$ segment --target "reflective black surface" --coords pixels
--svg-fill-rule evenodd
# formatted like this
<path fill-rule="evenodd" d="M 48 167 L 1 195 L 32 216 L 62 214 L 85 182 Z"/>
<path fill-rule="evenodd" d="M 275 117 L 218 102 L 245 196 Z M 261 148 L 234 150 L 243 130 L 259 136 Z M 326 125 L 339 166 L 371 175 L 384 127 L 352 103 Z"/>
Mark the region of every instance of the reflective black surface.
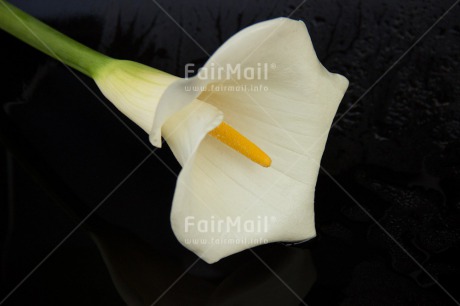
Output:
<path fill-rule="evenodd" d="M 453 1 L 315 1 L 306 1 L 291 17 L 306 21 L 319 58 L 329 70 L 343 74 L 350 80 L 350 87 L 335 119 L 340 119 L 330 134 L 322 164 L 334 180 L 322 171 L 318 179 L 315 208 L 318 238 L 290 248 L 279 244 L 257 248 L 256 252 L 280 279 L 249 251 L 233 256 L 211 266 L 201 261 L 188 270 L 196 258 L 176 241 L 169 226 L 169 211 L 179 166 L 167 148 L 156 152 L 171 169 L 154 157 L 150 158 L 108 198 L 82 228 L 74 233 L 5 301 L 4 305 L 146 305 L 156 302 L 160 305 L 299 305 L 296 295 L 310 305 L 456 305 L 451 296 L 459 301 L 460 247 L 460 29 L 458 4 L 345 116 L 340 117 L 452 5 Z M 110 111 L 114 109 L 101 95 L 91 80 L 78 73 L 73 74 L 60 64 L 0 31 L 1 53 L 1 131 L 2 139 L 0 180 L 1 184 L 1 299 L 20 283 L 81 221 L 98 204 L 150 153 Z M 202 48 L 211 53 L 237 31 L 256 22 L 290 14 L 301 1 L 180 1 L 159 3 L 202 47 L 197 46 L 153 1 L 74 1 L 39 0 L 11 2 L 74 38 L 113 57 L 135 60 L 183 77 L 185 63 L 203 64 L 208 57 Z M 145 142 L 148 137 L 120 114 L 121 119 Z M 420 263 L 445 290 L 433 281 L 412 259 Z M 386 233 L 361 209 L 365 208 L 384 229 Z M 173 283 L 185 271 L 184 277 Z"/>

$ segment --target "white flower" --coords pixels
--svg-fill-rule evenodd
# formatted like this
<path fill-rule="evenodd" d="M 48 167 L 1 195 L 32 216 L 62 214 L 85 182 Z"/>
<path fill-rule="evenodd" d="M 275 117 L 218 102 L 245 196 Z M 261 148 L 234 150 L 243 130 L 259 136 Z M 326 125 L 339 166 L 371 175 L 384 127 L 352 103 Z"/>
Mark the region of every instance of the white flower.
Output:
<path fill-rule="evenodd" d="M 171 224 L 177 239 L 186 247 L 209 263 L 251 247 L 268 242 L 306 240 L 315 236 L 314 215 L 314 192 L 321 159 L 333 117 L 348 85 L 347 79 L 340 75 L 329 73 L 317 59 L 305 23 L 284 18 L 280 18 L 253 25 L 236 34 L 217 50 L 204 67 L 204 71 L 221 70 L 220 75 L 208 73 L 206 78 L 200 78 L 204 73 L 188 79 L 180 79 L 139 64 L 124 61 L 108 66 L 94 78 L 104 94 L 125 114 L 150 134 L 150 142 L 160 148 L 163 135 L 183 168 L 178 178 L 171 213 Z M 262 167 L 209 135 L 223 120 L 253 142 L 271 157 L 271 167 Z M 261 78 L 236 77 L 230 73 L 239 65 L 242 72 L 246 67 L 265 68 L 270 70 L 263 72 Z"/>

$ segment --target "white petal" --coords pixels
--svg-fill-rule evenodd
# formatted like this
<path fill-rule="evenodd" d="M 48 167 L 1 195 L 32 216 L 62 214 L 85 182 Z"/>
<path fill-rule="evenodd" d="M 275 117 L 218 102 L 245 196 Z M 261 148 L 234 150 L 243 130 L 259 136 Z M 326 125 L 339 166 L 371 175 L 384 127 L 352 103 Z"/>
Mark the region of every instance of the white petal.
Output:
<path fill-rule="evenodd" d="M 184 166 L 188 159 L 197 150 L 198 146 L 206 135 L 209 132 L 218 126 L 223 121 L 223 115 L 221 111 L 207 103 L 195 99 L 194 101 L 176 112 L 164 123 L 162 129 L 164 137 L 174 154 L 179 163 Z"/>
<path fill-rule="evenodd" d="M 205 85 L 207 81 L 200 80 L 196 78 L 191 78 L 189 79 L 181 79 L 177 80 L 168 87 L 161 97 L 155 116 L 152 121 L 152 127 L 149 133 L 150 142 L 157 147 L 161 147 L 162 128 L 165 123 L 170 117 L 188 104 L 195 100 L 195 99 L 201 92 L 189 90 L 186 88 Z"/>
<path fill-rule="evenodd" d="M 155 69 L 135 62 L 120 60 L 112 60 L 98 72 L 94 79 L 103 94 L 109 100 L 124 114 L 148 133 L 150 132 L 158 104 L 161 96 L 170 84 L 179 79 L 176 77 Z"/>
<path fill-rule="evenodd" d="M 174 83 L 174 95 L 168 90 L 162 97 L 159 109 L 174 97 L 180 97 L 170 109 L 161 112 L 164 118 L 156 123 L 161 127 L 161 121 L 197 97 L 217 107 L 224 113 L 225 120 L 264 150 L 272 159 L 272 166 L 268 168 L 261 167 L 209 136 L 202 130 L 204 138 L 196 151 L 187 149 L 185 153 L 176 153 L 185 163 L 177 182 L 171 215 L 173 231 L 181 243 L 210 264 L 226 256 L 265 242 L 306 240 L 315 236 L 314 217 L 314 193 L 320 162 L 331 123 L 348 84 L 346 78 L 328 72 L 318 60 L 306 28 L 303 22 L 280 18 L 254 25 L 238 33 L 222 46 L 211 58 L 205 67 L 217 64 L 227 69 L 227 64 L 255 67 L 260 63 L 274 64 L 276 68 L 270 70 L 267 80 L 250 80 L 242 78 L 236 81 L 242 86 L 267 86 L 269 91 L 246 92 L 217 91 L 213 85 L 227 86 L 235 84 L 234 80 L 210 78 L 201 81 L 198 77 Z M 228 218 L 234 222 L 239 219 L 240 224 L 250 224 L 263 226 L 254 231 L 233 228 L 227 233 L 228 227 L 218 230 L 216 224 L 227 224 Z M 190 148 L 186 138 L 176 133 L 170 138 L 177 150 L 183 146 Z M 185 86 L 204 85 L 212 91 L 192 93 L 185 91 Z M 159 128 L 152 127 L 158 137 Z M 194 139 L 201 139 L 195 134 Z M 209 227 L 204 230 L 205 223 Z"/>

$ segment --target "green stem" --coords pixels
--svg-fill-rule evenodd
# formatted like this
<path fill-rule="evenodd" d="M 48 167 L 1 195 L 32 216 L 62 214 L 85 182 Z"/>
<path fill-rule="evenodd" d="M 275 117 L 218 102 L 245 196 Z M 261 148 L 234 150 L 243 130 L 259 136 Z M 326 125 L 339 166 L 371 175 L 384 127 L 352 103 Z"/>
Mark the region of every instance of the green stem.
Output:
<path fill-rule="evenodd" d="M 113 59 L 83 45 L 48 26 L 42 22 L 3 0 L 0 0 L 0 28 L 20 39 L 26 43 L 48 55 L 77 70 L 92 78 L 98 70 Z"/>

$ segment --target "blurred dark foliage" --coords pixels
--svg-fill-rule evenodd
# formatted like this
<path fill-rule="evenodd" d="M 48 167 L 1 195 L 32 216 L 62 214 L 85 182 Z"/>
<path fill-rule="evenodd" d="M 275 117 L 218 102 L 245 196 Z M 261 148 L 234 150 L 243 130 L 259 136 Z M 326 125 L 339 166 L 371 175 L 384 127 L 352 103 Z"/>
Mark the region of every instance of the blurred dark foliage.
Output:
<path fill-rule="evenodd" d="M 458 5 L 354 107 L 348 112 L 350 107 L 445 11 L 454 1 L 398 1 L 317 0 L 306 2 L 290 17 L 306 21 L 319 58 L 330 71 L 341 73 L 351 81 L 336 118 L 347 112 L 331 131 L 322 163 L 323 167 L 452 295 L 460 301 L 460 247 L 460 29 Z M 66 68 L 1 31 L 2 126 L 20 154 L 1 148 L 0 192 L 1 240 L 1 299 L 13 288 L 101 201 L 146 157 L 149 151 L 109 110 L 118 113 L 101 95 L 91 80 Z M 139 304 L 156 297 L 141 294 L 149 290 L 139 280 L 151 275 L 155 288 L 167 288 L 178 274 L 195 261 L 195 257 L 176 242 L 169 225 L 169 211 L 177 172 L 181 169 L 167 148 L 155 152 L 170 168 L 152 156 L 100 207 L 84 229 L 75 233 L 6 301 L 4 305 L 123 305 L 129 295 Z M 288 279 L 287 283 L 310 305 L 454 305 L 453 300 L 326 175 L 321 173 L 317 184 L 316 199 L 317 238 L 296 247 L 268 246 L 257 250 Z M 256 22 L 290 14 L 301 1 L 158 1 L 161 5 L 200 46 L 188 37 L 153 1 L 69 1 L 10 1 L 79 41 L 113 57 L 135 60 L 182 77 L 185 63 L 204 64 L 210 54 L 235 32 Z M 219 304 L 241 295 L 247 297 L 242 304 L 254 305 L 259 295 L 264 304 L 282 305 L 278 299 L 263 300 L 272 292 L 279 293 L 286 305 L 298 303 L 283 284 L 260 281 L 272 277 L 251 252 L 244 252 L 211 266 L 200 261 L 170 293 L 185 296 L 183 300 L 160 299 L 160 304 L 173 305 L 187 300 L 191 304 L 201 304 L 206 300 Z M 107 268 L 118 269 L 132 267 L 131 281 L 115 287 Z M 139 128 L 120 115 L 121 119 L 146 143 L 148 139 Z M 252 289 L 259 282 L 274 285 L 262 291 Z M 146 271 L 158 270 L 158 274 L 136 275 L 145 266 Z M 200 287 L 193 293 L 188 290 L 190 282 Z M 249 271 L 247 278 L 238 274 L 241 269 Z M 61 204 L 52 197 L 64 198 Z"/>

